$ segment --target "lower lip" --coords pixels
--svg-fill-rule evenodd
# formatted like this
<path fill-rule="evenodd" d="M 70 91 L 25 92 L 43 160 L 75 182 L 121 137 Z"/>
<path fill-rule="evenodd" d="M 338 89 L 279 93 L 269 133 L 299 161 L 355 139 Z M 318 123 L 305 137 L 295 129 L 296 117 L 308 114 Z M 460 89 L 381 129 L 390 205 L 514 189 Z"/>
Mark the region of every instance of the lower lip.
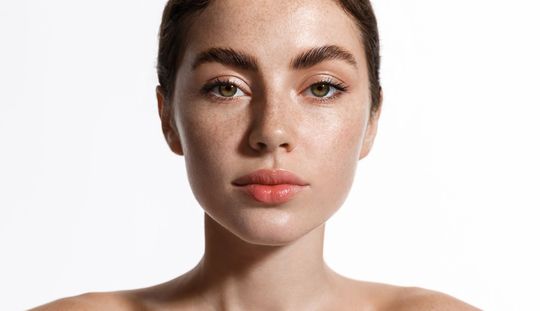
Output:
<path fill-rule="evenodd" d="M 241 186 L 241 188 L 246 190 L 250 194 L 252 198 L 259 202 L 267 204 L 281 204 L 287 202 L 293 198 L 297 193 L 303 190 L 306 186 L 295 185 L 287 184 L 269 185 L 255 184 L 247 184 L 249 185 Z"/>

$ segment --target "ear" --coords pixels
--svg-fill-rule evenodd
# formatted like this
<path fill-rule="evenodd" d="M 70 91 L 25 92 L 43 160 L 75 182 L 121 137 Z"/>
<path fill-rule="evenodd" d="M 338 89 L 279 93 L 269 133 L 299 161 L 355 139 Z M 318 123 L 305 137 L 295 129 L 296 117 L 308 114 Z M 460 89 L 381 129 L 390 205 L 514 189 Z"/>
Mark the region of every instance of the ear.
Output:
<path fill-rule="evenodd" d="M 172 151 L 182 157 L 183 153 L 179 134 L 175 124 L 171 104 L 167 102 L 164 91 L 162 87 L 158 85 L 156 88 L 156 93 L 158 105 L 158 110 L 161 121 L 162 126 L 162 130 L 167 143 Z"/>
<path fill-rule="evenodd" d="M 370 112 L 370 119 L 369 119 L 363 144 L 361 148 L 359 159 L 360 160 L 368 155 L 373 145 L 377 132 L 378 122 L 382 108 L 383 100 L 383 92 L 380 88 L 379 98 L 380 98 L 379 102 L 379 106 L 377 110 L 373 113 Z"/>

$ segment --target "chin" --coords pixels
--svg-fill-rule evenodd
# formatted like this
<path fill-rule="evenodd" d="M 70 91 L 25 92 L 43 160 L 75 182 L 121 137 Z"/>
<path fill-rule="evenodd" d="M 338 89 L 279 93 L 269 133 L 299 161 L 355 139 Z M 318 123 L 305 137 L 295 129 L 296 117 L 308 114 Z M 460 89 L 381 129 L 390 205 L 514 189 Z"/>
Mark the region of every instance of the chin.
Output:
<path fill-rule="evenodd" d="M 240 209 L 241 213 L 227 213 L 227 217 L 219 219 L 213 218 L 227 230 L 248 244 L 271 246 L 283 246 L 291 243 L 299 239 L 320 225 L 320 223 L 314 224 L 308 223 L 308 219 L 299 215 L 294 215 L 290 210 L 280 209 L 280 207 L 268 208 L 269 207 L 257 208 L 249 207 L 251 208 Z"/>

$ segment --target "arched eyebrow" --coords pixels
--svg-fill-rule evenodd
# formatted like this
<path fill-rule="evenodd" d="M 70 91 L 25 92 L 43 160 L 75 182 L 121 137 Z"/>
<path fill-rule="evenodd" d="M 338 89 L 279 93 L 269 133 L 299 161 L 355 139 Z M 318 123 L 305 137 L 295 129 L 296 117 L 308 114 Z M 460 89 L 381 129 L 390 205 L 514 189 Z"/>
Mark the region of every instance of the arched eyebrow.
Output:
<path fill-rule="evenodd" d="M 245 70 L 254 71 L 258 71 L 259 66 L 256 60 L 256 58 L 246 53 L 229 48 L 211 48 L 202 52 L 198 53 L 192 65 L 192 70 L 194 70 L 202 64 L 207 63 L 215 62 Z M 297 55 L 289 64 L 291 69 L 296 70 L 306 69 L 327 60 L 335 59 L 344 61 L 357 68 L 357 63 L 352 53 L 343 48 L 336 45 L 326 45 L 324 46 L 311 48 Z"/>
<path fill-rule="evenodd" d="M 290 68 L 296 70 L 305 69 L 313 66 L 324 61 L 329 60 L 335 59 L 344 61 L 353 66 L 357 69 L 357 63 L 353 55 L 347 50 L 336 45 L 324 45 L 326 46 L 312 48 L 300 54 L 293 59 L 290 64 Z"/>

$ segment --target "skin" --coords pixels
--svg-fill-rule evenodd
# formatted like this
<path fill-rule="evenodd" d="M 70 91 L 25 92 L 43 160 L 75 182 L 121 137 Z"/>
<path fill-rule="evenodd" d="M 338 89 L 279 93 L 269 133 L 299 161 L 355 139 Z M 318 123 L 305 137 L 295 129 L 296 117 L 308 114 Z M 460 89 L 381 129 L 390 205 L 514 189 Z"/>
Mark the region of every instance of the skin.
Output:
<path fill-rule="evenodd" d="M 194 195 L 205 212 L 205 253 L 198 265 L 184 275 L 162 284 L 147 288 L 109 293 L 91 293 L 59 300 L 35 310 L 101 309 L 136 310 L 166 309 L 172 310 L 478 310 L 445 294 L 418 288 L 408 288 L 358 281 L 341 276 L 328 267 L 323 259 L 324 224 L 339 208 L 346 198 L 353 181 L 357 162 L 368 154 L 375 138 L 380 110 L 371 117 L 367 66 L 358 30 L 353 20 L 333 1 L 308 1 L 260 0 L 248 7 L 243 0 L 225 0 L 214 2 L 196 18 L 188 34 L 188 44 L 176 77 L 174 95 L 167 101 L 160 86 L 156 91 L 164 135 L 172 151 L 185 157 L 189 179 Z M 260 168 L 282 168 L 293 172 L 308 182 L 309 186 L 292 200 L 279 206 L 264 206 L 251 200 L 230 184 L 235 179 Z M 233 48 L 250 55 L 259 63 L 257 72 L 215 62 L 202 64 L 193 71 L 191 65 L 198 53 L 213 47 Z M 294 70 L 289 67 L 290 60 L 307 49 L 331 44 L 337 45 L 353 54 L 357 67 L 338 59 L 324 61 L 306 69 Z M 218 77 L 232 80 L 239 88 L 231 101 L 200 94 L 202 86 Z M 322 103 L 310 87 L 325 78 L 346 85 L 348 89 L 333 99 Z M 222 96 L 217 87 L 211 92 L 216 96 Z"/>

